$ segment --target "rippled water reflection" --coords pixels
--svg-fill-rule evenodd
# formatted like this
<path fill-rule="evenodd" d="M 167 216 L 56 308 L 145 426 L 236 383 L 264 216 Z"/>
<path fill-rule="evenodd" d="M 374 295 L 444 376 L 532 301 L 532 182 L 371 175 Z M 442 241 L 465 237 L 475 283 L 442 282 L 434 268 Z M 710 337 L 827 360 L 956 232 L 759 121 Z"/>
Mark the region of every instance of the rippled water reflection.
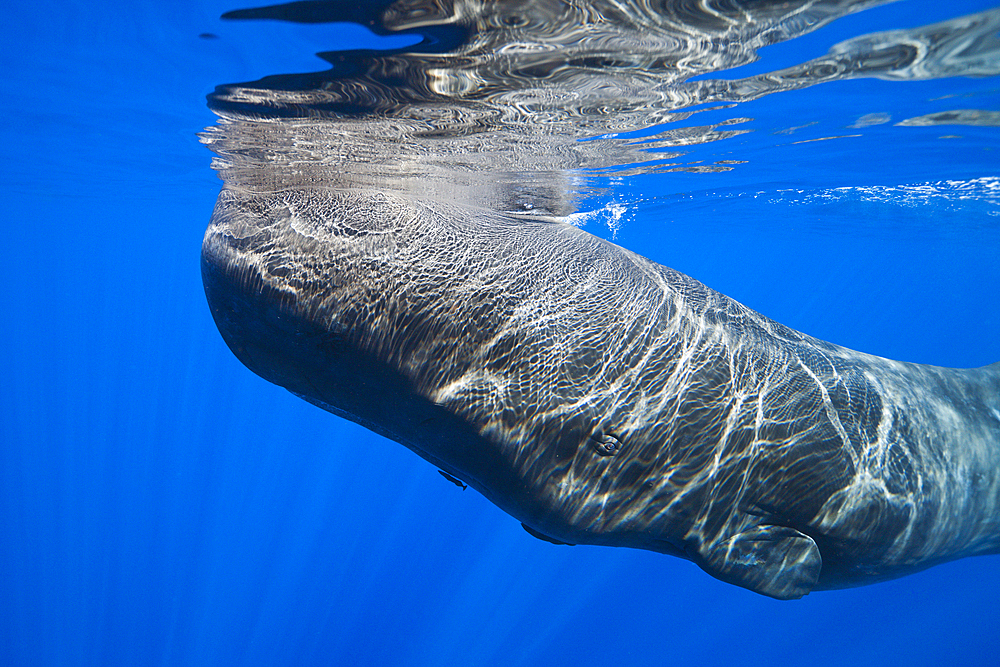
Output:
<path fill-rule="evenodd" d="M 886 4 L 878 0 L 611 2 L 401 0 L 368 3 L 364 9 L 347 2 L 301 2 L 228 12 L 228 20 L 271 19 L 307 23 L 351 21 L 368 26 L 379 35 L 418 35 L 422 40 L 414 46 L 386 51 L 357 50 L 320 53 L 332 67 L 320 73 L 275 75 L 255 82 L 218 86 L 209 104 L 224 120 L 203 137 L 221 158 L 214 164 L 230 187 L 271 188 L 299 187 L 372 188 L 446 199 L 534 217 L 567 216 L 591 184 L 587 174 L 669 171 L 726 172 L 745 162 L 739 154 L 708 162 L 684 159 L 689 148 L 750 132 L 742 104 L 768 95 L 839 80 L 868 77 L 899 81 L 961 76 L 982 77 L 1000 74 L 1000 8 L 916 28 L 860 35 L 834 45 L 826 55 L 781 70 L 727 79 L 721 73 L 756 61 L 760 48 L 804 35 L 849 14 Z M 875 112 L 857 118 L 855 129 L 891 122 L 901 125 L 965 124 L 997 125 L 996 111 L 963 109 L 900 120 Z M 698 116 L 712 110 L 712 122 L 698 122 Z M 790 118 L 787 131 L 792 132 L 798 119 Z"/>

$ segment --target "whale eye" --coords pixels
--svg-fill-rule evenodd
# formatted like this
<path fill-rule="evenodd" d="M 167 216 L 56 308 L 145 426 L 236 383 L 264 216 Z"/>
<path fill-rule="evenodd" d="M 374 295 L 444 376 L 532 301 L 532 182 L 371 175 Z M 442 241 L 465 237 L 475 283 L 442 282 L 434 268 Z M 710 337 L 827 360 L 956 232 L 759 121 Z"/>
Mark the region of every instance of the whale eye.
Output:
<path fill-rule="evenodd" d="M 620 451 L 623 445 L 622 441 L 616 436 L 609 434 L 601 434 L 593 437 L 591 441 L 597 453 L 603 456 L 614 456 Z"/>

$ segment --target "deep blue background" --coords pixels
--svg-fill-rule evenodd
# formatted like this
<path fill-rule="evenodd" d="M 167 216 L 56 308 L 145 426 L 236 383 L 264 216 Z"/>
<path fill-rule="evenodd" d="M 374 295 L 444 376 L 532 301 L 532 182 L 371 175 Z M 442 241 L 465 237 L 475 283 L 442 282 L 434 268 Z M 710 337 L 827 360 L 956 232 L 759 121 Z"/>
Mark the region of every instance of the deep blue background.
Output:
<path fill-rule="evenodd" d="M 776 602 L 714 580 L 689 563 L 648 552 L 543 544 L 474 492 L 458 490 L 406 449 L 308 405 L 246 371 L 226 348 L 212 323 L 199 281 L 198 248 L 220 184 L 194 134 L 214 121 L 203 100 L 216 84 L 323 68 L 314 51 L 385 44 L 359 27 L 220 22 L 217 16 L 240 5 L 208 1 L 193 3 L 19 3 L 6 9 L 0 64 L 3 262 L 0 301 L 0 665 L 357 665 L 740 664 L 880 665 L 996 664 L 1000 641 L 1000 558 L 968 559 L 885 584 Z M 1000 360 L 1000 207 L 997 199 L 872 202 L 859 195 L 822 199 L 830 188 L 1000 176 L 1000 129 L 965 127 L 844 129 L 863 113 L 886 112 L 899 119 L 951 108 L 998 109 L 997 79 L 921 82 L 850 81 L 776 95 L 739 107 L 753 133 L 693 149 L 685 160 L 743 159 L 750 161 L 725 174 L 670 173 L 629 179 L 611 196 L 631 206 L 616 241 L 693 276 L 787 325 L 846 346 L 894 358 L 952 366 L 976 366 Z M 726 76 L 766 71 L 820 55 L 836 41 L 874 30 L 914 26 L 989 7 L 990 2 L 901 2 L 840 21 L 798 41 L 764 49 L 764 62 Z M 856 133 L 864 136 L 798 145 L 795 140 Z M 793 135 L 774 133 L 816 121 Z"/>

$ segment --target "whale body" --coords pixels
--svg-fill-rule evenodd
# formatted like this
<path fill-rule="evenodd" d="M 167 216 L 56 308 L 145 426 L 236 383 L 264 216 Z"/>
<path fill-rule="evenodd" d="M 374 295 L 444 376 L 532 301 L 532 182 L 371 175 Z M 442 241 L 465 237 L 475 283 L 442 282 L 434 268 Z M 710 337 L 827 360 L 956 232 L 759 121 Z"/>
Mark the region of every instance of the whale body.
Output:
<path fill-rule="evenodd" d="M 779 599 L 797 598 L 815 590 L 856 586 L 894 578 L 956 558 L 1000 552 L 1000 364 L 965 371 L 893 361 L 854 351 L 796 332 L 679 273 L 563 222 L 525 219 L 491 210 L 367 189 L 286 184 L 270 190 L 222 189 L 202 247 L 202 276 L 213 316 L 230 349 L 251 371 L 315 404 L 403 444 L 453 478 L 477 490 L 539 537 L 557 543 L 634 547 L 684 557 L 722 580 Z"/>

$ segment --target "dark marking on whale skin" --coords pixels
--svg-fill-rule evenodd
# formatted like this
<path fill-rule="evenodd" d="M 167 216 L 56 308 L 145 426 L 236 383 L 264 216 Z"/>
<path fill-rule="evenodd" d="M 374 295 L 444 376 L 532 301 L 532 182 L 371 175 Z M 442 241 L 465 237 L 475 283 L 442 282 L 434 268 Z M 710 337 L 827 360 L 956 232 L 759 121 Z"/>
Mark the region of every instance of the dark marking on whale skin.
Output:
<path fill-rule="evenodd" d="M 227 187 L 221 193 L 202 248 L 203 280 L 213 316 L 229 347 L 250 370 L 315 404 L 405 445 L 436 466 L 452 471 L 542 539 L 564 543 L 635 547 L 685 557 L 720 579 L 772 597 L 790 600 L 814 590 L 856 586 L 897 577 L 955 558 L 1000 552 L 1000 364 L 965 371 L 897 362 L 849 350 L 788 329 L 690 278 L 567 224 L 522 220 L 482 209 L 369 191 L 308 187 L 257 194 Z"/>

